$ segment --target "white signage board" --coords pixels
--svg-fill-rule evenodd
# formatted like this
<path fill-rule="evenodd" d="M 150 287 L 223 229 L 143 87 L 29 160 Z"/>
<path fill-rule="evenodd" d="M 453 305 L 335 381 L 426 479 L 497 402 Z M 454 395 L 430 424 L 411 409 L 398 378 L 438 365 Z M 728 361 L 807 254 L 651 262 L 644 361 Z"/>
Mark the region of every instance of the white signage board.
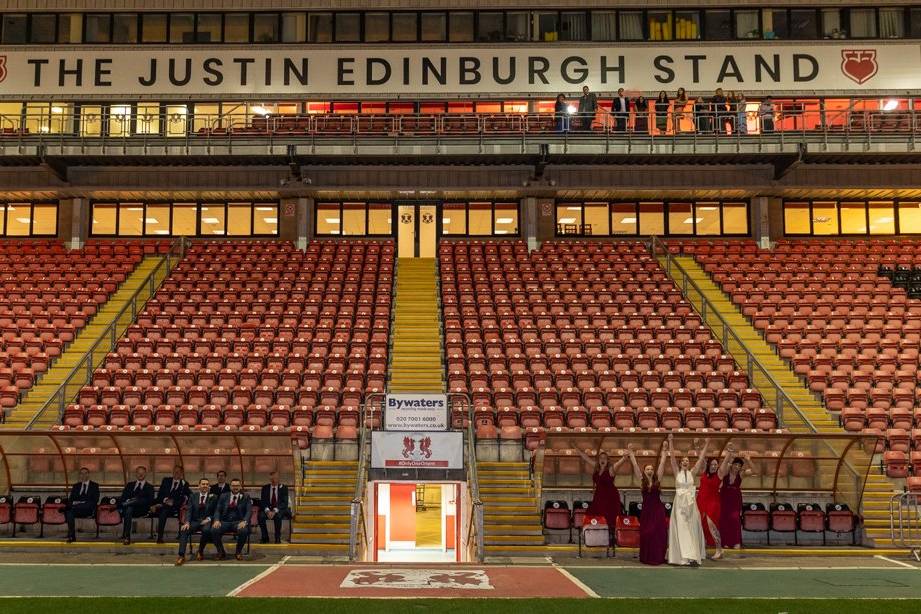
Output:
<path fill-rule="evenodd" d="M 623 87 L 629 92 L 673 92 L 680 86 L 691 92 L 711 92 L 716 88 L 775 94 L 797 91 L 890 91 L 904 95 L 921 87 L 921 46 L 916 42 L 883 42 L 874 39 L 818 42 L 774 41 L 679 44 L 620 43 L 530 46 L 322 46 L 302 45 L 192 48 L 153 46 L 62 48 L 3 47 L 0 51 L 0 97 L 52 96 L 59 100 L 86 95 L 109 99 L 122 96 L 205 97 L 212 95 L 322 97 L 382 95 L 404 97 L 527 94 L 577 94 L 586 85 L 605 96 Z"/>
<path fill-rule="evenodd" d="M 390 431 L 446 431 L 449 426 L 449 414 L 447 396 L 443 394 L 402 393 L 400 394 L 387 394 L 385 400 L 383 422 L 384 429 Z"/>
<path fill-rule="evenodd" d="M 461 432 L 417 432 L 373 431 L 371 443 L 371 467 L 377 469 L 405 469 L 409 468 L 426 469 L 463 469 L 463 436 Z"/>

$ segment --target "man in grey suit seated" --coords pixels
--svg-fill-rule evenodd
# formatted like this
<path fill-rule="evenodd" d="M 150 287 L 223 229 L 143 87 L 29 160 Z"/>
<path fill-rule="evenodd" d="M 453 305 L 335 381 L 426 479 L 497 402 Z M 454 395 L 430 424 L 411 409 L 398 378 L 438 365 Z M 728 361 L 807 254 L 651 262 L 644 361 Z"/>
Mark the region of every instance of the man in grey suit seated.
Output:
<path fill-rule="evenodd" d="M 188 496 L 188 504 L 184 523 L 180 526 L 179 537 L 179 550 L 176 565 L 181 567 L 186 561 L 186 550 L 191 539 L 195 532 L 200 531 L 201 535 L 196 556 L 196 560 L 202 561 L 205 547 L 211 536 L 212 525 L 218 501 L 218 497 L 210 492 L 210 486 L 208 478 L 200 478 L 198 485 L 198 490 Z"/>
<path fill-rule="evenodd" d="M 236 540 L 235 559 L 243 560 L 242 552 L 250 533 L 250 521 L 252 506 L 251 498 L 242 491 L 242 485 L 240 479 L 232 479 L 230 486 L 230 492 L 222 495 L 218 502 L 212 527 L 213 540 L 218 552 L 216 560 L 224 560 L 226 556 L 223 544 L 223 534 L 229 532 L 236 531 Z"/>

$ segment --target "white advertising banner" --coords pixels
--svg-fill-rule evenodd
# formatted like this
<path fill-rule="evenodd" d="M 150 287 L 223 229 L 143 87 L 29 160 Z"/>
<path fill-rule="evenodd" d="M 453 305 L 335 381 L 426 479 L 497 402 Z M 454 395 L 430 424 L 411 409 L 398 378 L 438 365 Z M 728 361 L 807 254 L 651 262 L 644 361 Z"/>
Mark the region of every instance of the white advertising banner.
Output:
<path fill-rule="evenodd" d="M 459 432 L 412 432 L 372 431 L 371 467 L 378 469 L 420 468 L 425 469 L 463 469 L 463 435 Z"/>
<path fill-rule="evenodd" d="M 386 395 L 383 420 L 384 429 L 390 431 L 446 431 L 449 426 L 449 414 L 447 396 L 443 394 L 430 394 L 403 393 Z"/>
<path fill-rule="evenodd" d="M 851 41 L 800 43 L 788 42 L 671 44 L 617 44 L 572 46 L 420 47 L 277 46 L 219 47 L 196 49 L 137 46 L 104 48 L 89 47 L 70 50 L 15 47 L 0 48 L 0 95 L 71 97 L 87 96 L 142 96 L 277 95 L 303 99 L 307 97 L 373 95 L 403 96 L 576 93 L 585 85 L 598 92 L 610 94 L 622 86 L 631 92 L 685 89 L 709 92 L 719 87 L 750 92 L 890 90 L 904 94 L 921 88 L 921 46 L 916 42 Z"/>

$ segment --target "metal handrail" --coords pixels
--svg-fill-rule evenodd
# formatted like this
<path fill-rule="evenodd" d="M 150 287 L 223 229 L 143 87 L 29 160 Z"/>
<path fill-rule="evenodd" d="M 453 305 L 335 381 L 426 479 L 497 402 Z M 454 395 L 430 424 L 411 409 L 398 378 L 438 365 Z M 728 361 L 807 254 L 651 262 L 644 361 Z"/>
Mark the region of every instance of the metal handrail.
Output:
<path fill-rule="evenodd" d="M 92 381 L 92 374 L 96 366 L 94 358 L 101 347 L 106 347 L 105 353 L 110 352 L 116 345 L 121 336 L 134 320 L 138 312 L 139 297 L 146 291 L 147 293 L 142 304 L 146 303 L 155 293 L 160 284 L 171 272 L 176 263 L 184 257 L 186 242 L 184 238 L 179 238 L 171 243 L 169 250 L 160 260 L 155 267 L 145 278 L 108 325 L 100 334 L 78 363 L 74 366 L 55 391 L 35 414 L 26 426 L 26 430 L 30 430 L 45 417 L 47 412 L 56 410 L 58 419 L 62 416 L 67 402 L 75 395 L 67 393 L 69 388 L 82 377 L 83 382 L 80 386 L 86 385 Z M 130 309 L 131 320 L 125 324 L 120 324 L 121 320 Z M 160 281 L 156 281 L 161 274 Z"/>
<path fill-rule="evenodd" d="M 892 495 L 889 503 L 890 521 L 890 536 L 894 545 L 909 549 L 916 560 L 921 561 L 921 495 L 910 492 L 903 492 Z"/>
<path fill-rule="evenodd" d="M 474 408 L 471 402 L 468 407 L 467 444 L 468 470 L 468 488 L 470 492 L 471 510 L 467 533 L 467 539 L 468 549 L 472 539 L 474 540 L 476 561 L 482 563 L 485 557 L 484 532 L 484 508 L 479 491 L 475 438 Z"/>
<path fill-rule="evenodd" d="M 718 319 L 723 330 L 720 341 L 726 350 L 730 338 L 744 351 L 747 361 L 747 373 L 750 383 L 754 372 L 754 366 L 767 379 L 773 389 L 776 396 L 775 408 L 779 426 L 784 426 L 784 404 L 788 404 L 802 421 L 813 432 L 817 432 L 817 428 L 802 411 L 796 402 L 786 394 L 783 387 L 779 385 L 767 369 L 752 353 L 748 347 L 694 281 L 668 250 L 667 246 L 659 239 L 653 235 L 649 243 L 651 252 L 654 258 L 663 255 L 666 260 L 665 270 L 671 276 L 673 268 L 678 270 L 681 282 L 678 286 L 684 297 L 688 299 L 688 286 L 694 289 L 700 297 L 701 305 L 700 315 L 704 323 L 707 324 L 708 311 Z"/>
<path fill-rule="evenodd" d="M 368 533 L 364 510 L 364 487 L 367 481 L 368 453 L 368 439 L 369 427 L 372 417 L 372 400 L 379 398 L 382 402 L 385 395 L 381 393 L 370 393 L 365 399 L 360 412 L 359 441 L 359 459 L 355 486 L 350 506 L 349 560 L 356 561 L 360 555 L 359 543 L 366 543 Z M 361 542 L 358 541 L 361 535 Z"/>

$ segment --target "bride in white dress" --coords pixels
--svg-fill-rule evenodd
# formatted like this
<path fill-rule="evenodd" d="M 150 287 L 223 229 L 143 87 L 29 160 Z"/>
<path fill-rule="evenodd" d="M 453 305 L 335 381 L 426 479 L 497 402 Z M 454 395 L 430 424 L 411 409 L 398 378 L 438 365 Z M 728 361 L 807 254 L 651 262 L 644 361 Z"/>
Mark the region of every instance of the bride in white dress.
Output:
<path fill-rule="evenodd" d="M 696 499 L 696 490 L 695 477 L 704 467 L 709 440 L 705 440 L 699 452 L 696 464 L 692 468 L 689 456 L 684 456 L 678 464 L 675 458 L 675 449 L 669 435 L 669 453 L 672 467 L 675 477 L 675 493 L 669 529 L 668 550 L 668 563 L 673 565 L 698 566 L 706 556 L 706 543 Z"/>

